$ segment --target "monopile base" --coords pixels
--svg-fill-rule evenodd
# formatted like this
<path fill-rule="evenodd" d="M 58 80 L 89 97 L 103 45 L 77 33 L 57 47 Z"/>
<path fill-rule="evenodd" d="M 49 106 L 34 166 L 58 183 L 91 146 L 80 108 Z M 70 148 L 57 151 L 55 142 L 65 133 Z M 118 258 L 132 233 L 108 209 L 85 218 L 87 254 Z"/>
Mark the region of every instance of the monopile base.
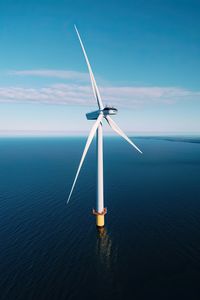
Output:
<path fill-rule="evenodd" d="M 101 213 L 97 212 L 94 208 L 92 212 L 94 213 L 92 214 L 96 216 L 96 226 L 102 228 L 100 227 L 104 227 L 105 223 L 105 217 L 104 217 L 107 212 L 107 210 L 105 207 L 104 209 Z"/>

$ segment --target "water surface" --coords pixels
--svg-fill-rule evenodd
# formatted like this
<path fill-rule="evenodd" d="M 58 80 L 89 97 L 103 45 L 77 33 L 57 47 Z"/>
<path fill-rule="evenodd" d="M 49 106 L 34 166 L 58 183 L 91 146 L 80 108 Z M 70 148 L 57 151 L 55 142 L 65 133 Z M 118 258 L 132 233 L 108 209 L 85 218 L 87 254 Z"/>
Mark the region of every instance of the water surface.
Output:
<path fill-rule="evenodd" d="M 159 139 L 153 138 L 136 138 L 135 142 L 144 151 L 143 156 L 136 152 L 127 144 L 118 138 L 105 138 L 104 148 L 105 196 L 105 205 L 109 211 L 106 217 L 106 229 L 102 232 L 98 232 L 95 227 L 95 220 L 91 213 L 96 201 L 96 171 L 95 142 L 92 146 L 87 157 L 69 205 L 65 204 L 85 142 L 85 138 L 0 138 L 0 292 L 2 300 L 57 299 L 189 299 L 199 299 L 200 295 L 199 281 L 200 275 L 200 143 L 175 139 Z"/>

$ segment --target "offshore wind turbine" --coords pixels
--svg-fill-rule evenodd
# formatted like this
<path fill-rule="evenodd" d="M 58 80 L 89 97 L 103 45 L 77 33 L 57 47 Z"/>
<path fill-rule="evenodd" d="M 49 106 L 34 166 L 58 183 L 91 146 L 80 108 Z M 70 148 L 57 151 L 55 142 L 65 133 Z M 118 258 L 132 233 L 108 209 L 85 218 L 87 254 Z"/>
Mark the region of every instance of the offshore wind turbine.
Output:
<path fill-rule="evenodd" d="M 113 107 L 104 106 L 93 74 L 92 69 L 90 64 L 84 47 L 79 33 L 75 25 L 74 25 L 81 47 L 85 58 L 89 73 L 93 91 L 98 106 L 97 110 L 86 114 L 86 118 L 89 120 L 96 120 L 91 130 L 87 139 L 85 147 L 80 161 L 68 198 L 67 203 L 69 203 L 72 194 L 77 180 L 82 166 L 87 153 L 96 132 L 96 140 L 97 162 L 97 194 L 96 209 L 93 209 L 93 213 L 96 217 L 96 223 L 97 227 L 104 227 L 104 217 L 108 210 L 104 206 L 104 192 L 103 169 L 103 135 L 102 122 L 104 118 L 109 125 L 116 133 L 122 137 L 132 146 L 139 152 L 142 154 L 142 152 L 128 137 L 119 127 L 112 119 L 110 116 L 117 114 L 117 109 Z"/>

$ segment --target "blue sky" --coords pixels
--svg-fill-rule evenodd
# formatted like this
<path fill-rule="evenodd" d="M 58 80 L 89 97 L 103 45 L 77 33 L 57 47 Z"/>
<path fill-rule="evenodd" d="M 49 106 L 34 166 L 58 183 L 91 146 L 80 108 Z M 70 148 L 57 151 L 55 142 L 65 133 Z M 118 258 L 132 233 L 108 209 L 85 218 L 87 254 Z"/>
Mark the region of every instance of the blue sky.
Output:
<path fill-rule="evenodd" d="M 115 1 L 75 1 L 43 1 L 8 1 L 0 1 L 0 34 L 1 42 L 0 53 L 1 57 L 0 72 L 0 133 L 7 134 L 24 131 L 41 134 L 51 133 L 86 134 L 93 123 L 86 120 L 85 113 L 96 108 L 84 59 L 73 25 L 76 24 L 80 32 L 96 78 L 104 103 L 115 105 L 119 110 L 119 114 L 115 118 L 121 128 L 132 134 L 173 133 L 200 133 L 200 89 L 199 85 L 200 71 L 200 61 L 199 57 L 200 49 L 200 2 L 187 0 Z M 108 131 L 107 125 L 104 130 Z"/>

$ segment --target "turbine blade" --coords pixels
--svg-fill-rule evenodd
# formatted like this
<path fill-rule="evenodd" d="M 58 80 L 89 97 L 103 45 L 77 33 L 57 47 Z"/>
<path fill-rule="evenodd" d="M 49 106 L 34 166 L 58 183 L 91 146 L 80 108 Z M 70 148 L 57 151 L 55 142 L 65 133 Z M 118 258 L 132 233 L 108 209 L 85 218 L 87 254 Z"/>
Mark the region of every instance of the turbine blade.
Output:
<path fill-rule="evenodd" d="M 110 116 L 107 116 L 105 117 L 108 123 L 113 130 L 121 136 L 129 143 L 138 151 L 142 154 L 142 152 L 128 137 L 119 127 L 111 118 Z"/>
<path fill-rule="evenodd" d="M 79 41 L 85 58 L 89 72 L 90 77 L 93 91 L 95 98 L 99 107 L 99 109 L 103 109 L 104 108 L 99 91 L 93 74 L 92 69 L 89 62 L 87 55 L 85 50 L 79 33 L 78 30 L 75 25 L 74 25 Z"/>
<path fill-rule="evenodd" d="M 68 204 L 71 197 L 73 191 L 79 174 L 83 163 L 85 158 L 90 145 L 92 141 L 96 131 L 101 121 L 102 121 L 103 115 L 100 114 L 97 120 L 93 126 L 90 132 L 84 149 L 79 165 L 75 178 L 73 182 L 72 187 L 70 193 L 68 197 L 67 204 Z"/>

